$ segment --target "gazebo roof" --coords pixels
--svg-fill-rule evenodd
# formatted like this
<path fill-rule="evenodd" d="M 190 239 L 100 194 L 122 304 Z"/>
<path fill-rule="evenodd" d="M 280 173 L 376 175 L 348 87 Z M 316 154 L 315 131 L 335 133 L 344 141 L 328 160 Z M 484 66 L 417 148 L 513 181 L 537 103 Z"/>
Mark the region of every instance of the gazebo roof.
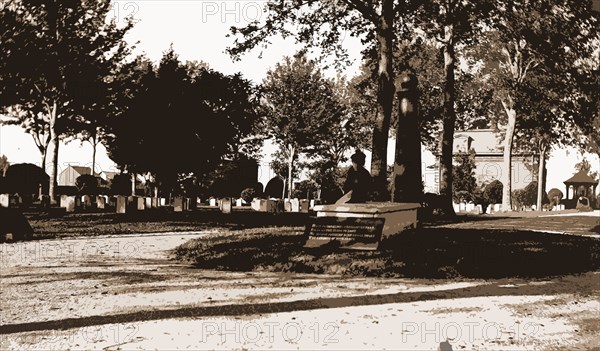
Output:
<path fill-rule="evenodd" d="M 588 173 L 583 170 L 581 170 L 575 174 L 569 179 L 565 181 L 564 180 L 564 184 L 586 184 L 593 185 L 598 184 L 598 181 L 594 180 Z"/>

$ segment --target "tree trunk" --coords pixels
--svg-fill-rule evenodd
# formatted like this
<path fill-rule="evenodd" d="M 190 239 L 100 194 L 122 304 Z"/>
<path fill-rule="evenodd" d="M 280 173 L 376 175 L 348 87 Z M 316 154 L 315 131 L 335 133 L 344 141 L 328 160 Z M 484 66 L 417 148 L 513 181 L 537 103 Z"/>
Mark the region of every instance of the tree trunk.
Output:
<path fill-rule="evenodd" d="M 516 111 L 511 101 L 510 106 L 503 103 L 508 119 L 508 123 L 506 129 L 506 134 L 504 140 L 502 179 L 503 186 L 502 207 L 502 211 L 507 212 L 511 212 L 512 210 L 511 200 L 512 184 L 512 171 L 511 167 L 512 163 L 512 150 L 516 121 Z"/>
<path fill-rule="evenodd" d="M 444 59 L 444 74 L 445 78 L 444 85 L 443 122 L 443 129 L 441 145 L 441 151 L 440 174 L 439 184 L 440 194 L 443 200 L 441 206 L 444 213 L 448 215 L 454 216 L 455 214 L 452 204 L 452 189 L 453 177 L 452 173 L 453 163 L 453 143 L 456 120 L 456 116 L 454 108 L 455 100 L 455 55 L 453 41 L 453 25 L 444 26 L 445 42 L 443 49 Z"/>
<path fill-rule="evenodd" d="M 379 201 L 386 200 L 390 195 L 387 190 L 387 152 L 389 132 L 393 103 L 395 89 L 394 85 L 393 54 L 394 19 L 393 0 L 383 0 L 383 3 L 377 32 L 378 48 L 378 87 L 377 110 L 372 142 L 371 176 L 373 177 L 374 199 Z"/>
<path fill-rule="evenodd" d="M 50 111 L 49 110 L 50 116 L 49 130 L 50 134 L 50 142 L 46 154 L 51 149 L 51 161 L 49 179 L 49 195 L 51 204 L 56 204 L 56 199 L 57 173 L 59 145 L 58 134 L 56 129 L 56 125 L 58 114 L 57 107 L 57 103 L 58 102 L 54 101 Z"/>
<path fill-rule="evenodd" d="M 289 146 L 288 151 L 288 171 L 287 188 L 288 192 L 287 193 L 287 198 L 291 198 L 293 183 L 292 176 L 293 166 L 293 162 L 295 154 L 295 147 L 293 146 Z M 284 186 L 285 188 L 285 183 Z"/>
<path fill-rule="evenodd" d="M 92 175 L 96 175 L 95 169 L 96 161 L 97 142 L 97 138 L 98 137 L 94 136 L 92 138 L 92 146 L 93 150 L 92 159 Z"/>
<path fill-rule="evenodd" d="M 545 145 L 540 148 L 538 173 L 538 177 L 537 202 L 536 200 L 537 211 L 542 211 L 543 198 L 545 182 L 544 179 L 545 161 L 547 149 Z"/>
<path fill-rule="evenodd" d="M 136 177 L 135 173 L 131 172 L 131 196 L 135 196 L 136 194 Z"/>

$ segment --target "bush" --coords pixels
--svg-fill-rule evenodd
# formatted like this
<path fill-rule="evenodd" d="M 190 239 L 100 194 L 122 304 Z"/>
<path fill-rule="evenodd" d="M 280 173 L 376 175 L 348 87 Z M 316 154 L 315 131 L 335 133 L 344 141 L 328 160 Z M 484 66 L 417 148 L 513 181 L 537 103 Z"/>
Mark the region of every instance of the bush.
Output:
<path fill-rule="evenodd" d="M 255 188 L 246 188 L 241 192 L 240 197 L 247 203 L 251 203 L 254 198 L 258 196 L 258 194 Z"/>
<path fill-rule="evenodd" d="M 555 205 L 559 204 L 562 199 L 564 195 L 561 190 L 560 190 L 556 188 L 553 188 L 548 192 L 547 197 L 551 205 Z"/>
<path fill-rule="evenodd" d="M 483 193 L 483 200 L 488 204 L 497 204 L 502 202 L 502 198 L 503 184 L 499 180 L 495 180 L 485 186 Z"/>
<path fill-rule="evenodd" d="M 79 194 L 92 195 L 98 195 L 100 178 L 89 174 L 85 174 L 80 176 L 76 180 L 75 185 L 77 188 Z"/>
<path fill-rule="evenodd" d="M 119 174 L 114 176 L 111 183 L 110 191 L 112 195 L 122 195 L 127 196 L 131 195 L 131 176 L 128 174 Z"/>

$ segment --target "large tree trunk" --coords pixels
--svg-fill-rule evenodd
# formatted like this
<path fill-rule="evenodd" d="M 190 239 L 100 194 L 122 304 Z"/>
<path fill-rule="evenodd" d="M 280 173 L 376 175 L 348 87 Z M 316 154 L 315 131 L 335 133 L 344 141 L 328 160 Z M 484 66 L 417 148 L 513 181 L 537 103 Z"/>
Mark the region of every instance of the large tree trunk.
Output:
<path fill-rule="evenodd" d="M 452 189 L 453 177 L 452 172 L 453 164 L 453 142 L 456 120 L 456 116 L 454 108 L 455 100 L 455 56 L 453 38 L 453 25 L 447 25 L 444 27 L 445 43 L 443 48 L 444 60 L 444 73 L 445 79 L 444 83 L 443 124 L 443 129 L 441 145 L 441 151 L 440 174 L 439 184 L 440 194 L 443 199 L 442 209 L 445 214 L 450 215 L 455 215 L 452 203 Z"/>
<path fill-rule="evenodd" d="M 516 123 L 516 111 L 511 100 L 509 104 L 503 103 L 508 119 L 504 141 L 502 176 L 503 189 L 502 204 L 502 211 L 507 212 L 511 212 L 512 210 L 511 200 L 512 184 L 512 171 L 511 167 L 512 163 L 512 152 L 513 140 Z"/>
<path fill-rule="evenodd" d="M 57 102 L 55 100 L 49 111 L 50 115 L 49 131 L 50 133 L 50 142 L 48 146 L 47 153 L 50 151 L 51 159 L 50 159 L 49 190 L 50 204 L 56 204 L 56 197 L 55 199 L 56 192 L 58 167 L 58 161 L 59 143 L 57 129 L 56 125 L 58 116 L 57 106 Z"/>
<path fill-rule="evenodd" d="M 95 134 L 92 138 L 92 146 L 93 150 L 92 159 L 92 175 L 96 175 L 95 169 L 96 163 L 97 142 L 97 137 Z"/>
<path fill-rule="evenodd" d="M 295 147 L 293 146 L 289 146 L 288 151 L 288 167 L 287 188 L 287 198 L 291 198 L 292 194 L 293 182 L 292 176 L 293 178 L 293 164 L 295 153 Z M 284 186 L 285 188 L 285 183 Z M 284 192 L 285 194 L 285 189 Z"/>
<path fill-rule="evenodd" d="M 537 211 L 542 211 L 543 198 L 545 185 L 544 175 L 545 165 L 545 161 L 547 150 L 547 146 L 543 145 L 540 149 L 538 171 L 538 177 L 537 202 L 536 200 Z"/>
<path fill-rule="evenodd" d="M 393 38 L 394 34 L 393 29 L 394 17 L 393 0 L 383 0 L 381 15 L 378 20 L 379 22 L 377 33 L 378 47 L 378 87 L 377 110 L 372 142 L 372 149 L 371 172 L 374 182 L 374 199 L 379 201 L 388 199 L 390 195 L 387 189 L 387 152 L 389 132 L 395 88 L 394 83 L 393 58 Z"/>

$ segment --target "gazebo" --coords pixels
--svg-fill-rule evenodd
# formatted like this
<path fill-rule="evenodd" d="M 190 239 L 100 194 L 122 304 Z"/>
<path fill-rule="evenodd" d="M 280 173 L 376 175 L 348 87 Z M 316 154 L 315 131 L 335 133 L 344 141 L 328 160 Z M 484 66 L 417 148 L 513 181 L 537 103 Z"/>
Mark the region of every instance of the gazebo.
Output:
<path fill-rule="evenodd" d="M 564 182 L 566 187 L 565 200 L 574 200 L 575 205 L 578 197 L 582 196 L 594 201 L 597 187 L 598 185 L 598 181 L 594 180 L 588 173 L 583 170 L 581 170 Z"/>

